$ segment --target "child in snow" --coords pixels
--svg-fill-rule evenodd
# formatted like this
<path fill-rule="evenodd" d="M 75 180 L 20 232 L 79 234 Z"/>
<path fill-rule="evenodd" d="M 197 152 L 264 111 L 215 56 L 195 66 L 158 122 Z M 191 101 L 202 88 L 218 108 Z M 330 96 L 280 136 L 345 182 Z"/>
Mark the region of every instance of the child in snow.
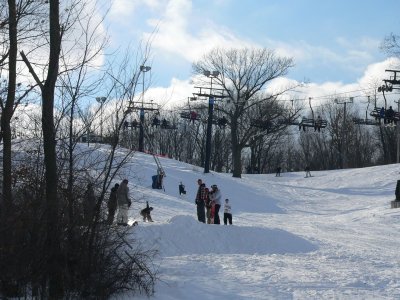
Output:
<path fill-rule="evenodd" d="M 229 224 L 232 225 L 232 220 L 231 205 L 229 203 L 229 199 L 225 199 L 224 210 L 224 223 L 226 226 L 229 220 Z"/>
<path fill-rule="evenodd" d="M 180 182 L 179 187 L 179 195 L 180 195 L 184 194 L 185 196 L 186 192 L 185 187 L 182 182 Z"/>

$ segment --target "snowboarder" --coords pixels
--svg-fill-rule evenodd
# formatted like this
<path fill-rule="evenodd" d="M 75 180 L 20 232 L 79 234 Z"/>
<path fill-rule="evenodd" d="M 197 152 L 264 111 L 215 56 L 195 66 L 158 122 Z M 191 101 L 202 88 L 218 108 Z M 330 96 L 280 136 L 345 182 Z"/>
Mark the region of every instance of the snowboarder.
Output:
<path fill-rule="evenodd" d="M 280 177 L 281 175 L 281 168 L 279 165 L 276 169 L 276 177 Z"/>
<path fill-rule="evenodd" d="M 114 187 L 111 188 L 111 191 L 107 205 L 108 207 L 108 213 L 107 224 L 112 225 L 114 218 L 115 212 L 117 208 L 117 192 L 119 185 L 117 182 Z"/>
<path fill-rule="evenodd" d="M 195 203 L 197 207 L 197 213 L 198 221 L 205 223 L 205 201 L 204 203 L 205 195 L 205 185 L 200 178 L 199 180 L 198 178 L 198 183 L 199 187 L 196 196 Z"/>
<path fill-rule="evenodd" d="M 229 220 L 229 224 L 232 225 L 232 220 L 231 205 L 229 203 L 229 199 L 225 199 L 224 210 L 224 223 L 226 226 Z"/>
<path fill-rule="evenodd" d="M 143 222 L 147 221 L 146 220 L 146 218 L 148 222 L 153 222 L 152 218 L 151 217 L 151 212 L 153 209 L 153 207 L 150 207 L 148 201 L 146 201 L 146 208 L 142 209 L 140 213 L 143 218 Z"/>
<path fill-rule="evenodd" d="M 117 222 L 118 225 L 127 226 L 128 216 L 128 210 L 132 203 L 129 197 L 128 179 L 124 179 L 118 188 L 117 193 L 117 197 L 118 209 L 119 209 L 117 218 L 118 224 Z"/>
<path fill-rule="evenodd" d="M 305 168 L 306 175 L 306 179 L 308 177 L 312 177 L 310 172 L 310 168 L 311 167 L 307 166 Z"/>
<path fill-rule="evenodd" d="M 185 187 L 182 182 L 180 182 L 179 187 L 179 195 L 180 195 L 184 194 L 185 196 L 186 192 Z"/>

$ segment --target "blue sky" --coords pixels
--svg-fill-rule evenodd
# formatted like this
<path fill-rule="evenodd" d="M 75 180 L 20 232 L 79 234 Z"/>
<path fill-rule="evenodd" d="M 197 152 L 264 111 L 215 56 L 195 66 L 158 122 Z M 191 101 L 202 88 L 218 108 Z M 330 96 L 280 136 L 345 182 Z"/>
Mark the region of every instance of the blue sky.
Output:
<path fill-rule="evenodd" d="M 293 57 L 296 65 L 286 77 L 291 80 L 300 81 L 308 80 L 317 89 L 327 90 L 324 87 L 331 86 L 336 91 L 351 90 L 373 75 L 381 79 L 385 68 L 394 67 L 393 62 L 388 63 L 386 55 L 378 48 L 384 37 L 392 32 L 400 34 L 400 20 L 398 16 L 399 2 L 394 0 L 380 1 L 376 0 L 356 1 L 331 0 L 327 1 L 305 0 L 250 0 L 246 1 L 232 0 L 199 1 L 179 0 L 114 0 L 108 19 L 108 24 L 111 46 L 123 48 L 130 43 L 134 45 L 141 40 L 145 40 L 157 29 L 152 45 L 152 88 L 167 89 L 171 97 L 183 98 L 183 90 L 188 91 L 191 74 L 191 63 L 214 47 L 263 47 L 274 49 L 280 55 Z M 179 94 L 174 97 L 172 90 Z"/>

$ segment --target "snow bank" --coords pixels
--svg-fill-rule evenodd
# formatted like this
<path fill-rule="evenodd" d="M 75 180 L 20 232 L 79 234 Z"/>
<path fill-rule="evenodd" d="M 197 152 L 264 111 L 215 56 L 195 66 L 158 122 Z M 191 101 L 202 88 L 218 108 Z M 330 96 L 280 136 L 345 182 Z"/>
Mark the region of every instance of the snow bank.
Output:
<path fill-rule="evenodd" d="M 226 226 L 200 223 L 191 216 L 185 215 L 180 215 L 172 218 L 165 224 L 156 224 L 149 226 L 141 226 L 144 228 L 138 228 L 138 234 L 141 239 L 148 241 L 150 247 L 159 249 L 162 256 L 174 256 L 198 254 L 217 254 L 221 253 L 230 254 L 245 254 L 252 255 L 296 253 L 315 251 L 317 247 L 311 243 L 302 238 L 283 230 L 257 227 L 237 226 Z M 152 237 L 148 240 L 146 237 Z"/>

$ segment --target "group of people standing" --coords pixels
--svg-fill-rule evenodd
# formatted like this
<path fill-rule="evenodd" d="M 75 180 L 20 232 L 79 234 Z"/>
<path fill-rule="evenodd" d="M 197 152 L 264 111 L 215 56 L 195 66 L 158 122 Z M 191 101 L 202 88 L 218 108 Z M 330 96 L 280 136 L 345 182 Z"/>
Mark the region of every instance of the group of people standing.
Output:
<path fill-rule="evenodd" d="M 111 189 L 111 191 L 107 205 L 108 207 L 108 214 L 107 218 L 106 223 L 110 225 L 113 224 L 114 220 L 115 213 L 118 209 L 117 221 L 119 225 L 127 226 L 128 216 L 128 210 L 132 203 L 129 195 L 128 180 L 124 179 L 120 184 L 116 183 Z M 94 220 L 96 205 L 96 197 L 93 184 L 88 182 L 87 188 L 84 194 L 83 209 L 83 213 L 84 223 L 87 225 L 91 224 Z"/>
<path fill-rule="evenodd" d="M 120 184 L 116 183 L 114 187 L 111 190 L 111 191 L 108 203 L 108 215 L 107 222 L 109 225 L 113 224 L 114 218 L 115 213 L 118 207 L 117 223 L 118 225 L 127 226 L 128 224 L 128 212 L 130 205 L 131 207 L 132 202 L 129 196 L 128 180 L 124 179 Z"/>
<path fill-rule="evenodd" d="M 197 213 L 198 221 L 209 224 L 220 224 L 219 211 L 221 207 L 221 200 L 222 196 L 220 191 L 217 185 L 211 185 L 211 190 L 208 188 L 206 186 L 201 179 L 198 179 L 198 190 L 196 196 L 195 203 L 197 207 Z M 232 218 L 231 207 L 229 203 L 229 199 L 226 198 L 224 208 L 224 224 L 227 225 L 227 223 L 232 224 Z"/>

